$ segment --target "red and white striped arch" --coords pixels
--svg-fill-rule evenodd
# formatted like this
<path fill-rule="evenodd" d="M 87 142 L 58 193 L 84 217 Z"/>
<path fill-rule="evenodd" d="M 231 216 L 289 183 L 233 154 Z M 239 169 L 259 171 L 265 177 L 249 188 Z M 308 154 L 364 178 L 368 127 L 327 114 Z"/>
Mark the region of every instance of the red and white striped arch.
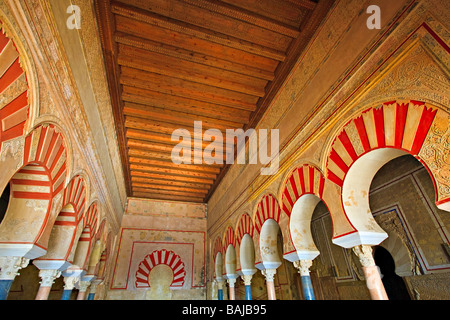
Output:
<path fill-rule="evenodd" d="M 218 236 L 215 241 L 214 243 L 213 250 L 213 259 L 215 263 L 215 261 L 218 253 L 224 254 L 223 253 L 223 244 L 222 239 Z"/>
<path fill-rule="evenodd" d="M 290 217 L 295 202 L 304 194 L 313 194 L 322 199 L 325 181 L 324 177 L 320 170 L 314 166 L 305 163 L 304 165 L 294 169 L 287 179 L 285 183 L 281 198 L 282 206 L 282 210 Z"/>
<path fill-rule="evenodd" d="M 235 233 L 232 227 L 228 226 L 226 230 L 223 239 L 223 250 L 226 252 L 227 249 L 230 244 L 234 247 L 236 247 L 236 242 Z"/>
<path fill-rule="evenodd" d="M 0 94 L 1 98 L 0 107 L 0 149 L 2 142 L 10 140 L 23 135 L 25 123 L 28 118 L 29 111 L 28 94 L 28 85 L 25 73 L 20 64 L 19 58 L 19 54 L 12 40 L 7 37 L 3 30 L 0 30 Z M 1 29 L 1 21 L 0 26 Z"/>
<path fill-rule="evenodd" d="M 86 205 L 86 196 L 87 198 L 86 188 L 84 180 L 81 176 L 75 176 L 69 183 L 65 190 L 64 189 L 63 207 L 55 222 L 55 225 L 62 225 L 77 226 L 80 219 L 83 214 L 84 214 Z M 72 208 L 68 207 L 69 203 Z"/>
<path fill-rule="evenodd" d="M 47 215 L 51 204 L 51 201 L 55 195 L 62 191 L 66 177 L 66 152 L 62 135 L 56 131 L 54 126 L 48 125 L 38 127 L 29 135 L 25 139 L 25 144 L 24 157 L 23 161 L 24 165 L 13 177 L 11 181 L 12 198 L 18 199 L 39 200 L 48 200 Z"/>
<path fill-rule="evenodd" d="M 271 194 L 267 194 L 262 197 L 257 206 L 253 221 L 257 232 L 260 233 L 263 225 L 266 220 L 271 219 L 275 220 L 278 224 L 280 218 L 281 212 L 278 202 L 275 197 Z"/>
<path fill-rule="evenodd" d="M 239 220 L 236 230 L 236 240 L 239 245 L 241 244 L 242 238 L 243 238 L 245 234 L 249 234 L 249 236 L 253 238 L 254 227 L 253 222 L 250 216 L 246 213 L 244 213 Z"/>
<path fill-rule="evenodd" d="M 95 202 L 90 205 L 90 206 L 85 214 L 83 215 L 82 220 L 83 233 L 82 234 L 79 241 L 91 241 L 95 235 L 97 231 L 98 225 L 99 215 L 98 206 L 96 202 Z"/>
<path fill-rule="evenodd" d="M 184 284 L 186 273 L 184 264 L 180 257 L 172 251 L 168 251 L 164 249 L 162 250 L 155 250 L 150 254 L 145 257 L 143 261 L 139 264 L 138 269 L 135 276 L 136 278 L 135 284 L 136 288 L 150 288 L 149 280 L 149 276 L 153 268 L 159 265 L 166 265 L 170 267 L 173 273 L 173 278 L 170 288 L 181 288 Z"/>
<path fill-rule="evenodd" d="M 383 148 L 394 148 L 403 150 L 417 157 L 437 112 L 437 110 L 429 107 L 424 102 L 416 101 L 402 102 L 392 101 L 375 108 L 371 108 L 364 112 L 359 116 L 347 123 L 341 132 L 335 139 L 332 145 L 327 161 L 327 178 L 341 187 L 347 173 L 354 162 L 363 155 L 372 150 Z"/>

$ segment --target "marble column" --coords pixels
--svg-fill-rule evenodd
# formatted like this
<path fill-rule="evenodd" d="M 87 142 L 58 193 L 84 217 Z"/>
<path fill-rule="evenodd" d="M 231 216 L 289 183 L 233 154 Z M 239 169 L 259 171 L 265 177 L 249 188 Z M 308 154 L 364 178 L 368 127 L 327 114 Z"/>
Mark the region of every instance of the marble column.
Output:
<path fill-rule="evenodd" d="M 359 259 L 362 265 L 362 269 L 366 280 L 366 284 L 369 290 L 370 295 L 372 300 L 389 300 L 383 284 L 381 278 L 380 274 L 374 260 L 372 252 L 372 247 L 368 245 L 360 245 L 352 248 L 352 249 Z"/>
<path fill-rule="evenodd" d="M 90 284 L 90 281 L 79 281 L 79 292 L 77 296 L 77 300 L 86 300 L 86 292 Z"/>
<path fill-rule="evenodd" d="M 56 278 L 57 278 L 61 275 L 61 271 L 57 270 L 48 269 L 44 269 L 39 271 L 39 275 L 41 278 L 40 286 L 35 299 L 38 300 L 47 300 L 52 286 Z"/>
<path fill-rule="evenodd" d="M 252 300 L 251 285 L 251 280 L 253 276 L 254 275 L 242 275 L 241 278 L 243 279 L 245 287 L 245 299 L 248 300 Z"/>
<path fill-rule="evenodd" d="M 28 265 L 30 260 L 26 258 L 22 257 L 2 256 L 4 257 L 0 257 L 0 300 L 6 300 L 8 296 L 11 286 L 16 276 L 19 275 L 18 271 L 23 268 L 24 268 Z"/>
<path fill-rule="evenodd" d="M 274 282 L 274 277 L 276 273 L 276 269 L 265 269 L 261 271 L 264 276 L 265 276 L 267 288 L 268 298 L 268 300 L 276 300 L 276 296 Z"/>
<path fill-rule="evenodd" d="M 227 281 L 229 285 L 229 300 L 235 300 L 235 288 L 236 278 L 228 278 Z"/>
<path fill-rule="evenodd" d="M 306 300 L 315 300 L 315 297 L 314 293 L 310 276 L 309 268 L 312 266 L 312 260 L 299 260 L 294 262 L 295 269 L 296 267 L 301 277 L 302 288 L 305 299 Z"/>
<path fill-rule="evenodd" d="M 61 300 L 70 300 L 71 295 L 76 283 L 79 281 L 79 277 L 70 276 L 68 277 L 64 277 L 64 284 L 65 282 L 63 294 L 61 298 Z"/>

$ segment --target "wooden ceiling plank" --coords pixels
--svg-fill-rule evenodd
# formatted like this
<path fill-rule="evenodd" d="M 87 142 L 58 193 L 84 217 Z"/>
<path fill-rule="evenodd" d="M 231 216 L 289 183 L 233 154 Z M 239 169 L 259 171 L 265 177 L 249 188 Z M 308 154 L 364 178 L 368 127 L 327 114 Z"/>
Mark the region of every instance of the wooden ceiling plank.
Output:
<path fill-rule="evenodd" d="M 250 66 L 236 62 L 232 62 L 215 57 L 180 48 L 170 45 L 130 35 L 118 31 L 115 36 L 115 41 L 118 43 L 146 50 L 150 52 L 156 52 L 168 56 L 212 67 L 228 70 L 256 78 L 270 81 L 274 81 L 274 73 L 255 67 Z"/>
<path fill-rule="evenodd" d="M 140 149 L 130 148 L 129 151 L 129 157 L 141 158 L 148 159 L 156 159 L 168 161 L 172 161 L 172 156 L 171 152 L 161 151 L 151 151 L 144 149 Z M 210 164 L 205 161 L 206 160 L 210 160 L 212 161 L 214 159 L 207 158 L 203 158 L 202 164 L 205 165 L 209 165 L 218 167 L 222 167 L 224 165 L 220 164 Z M 191 159 L 191 163 L 194 163 L 194 157 L 192 154 Z"/>
<path fill-rule="evenodd" d="M 147 106 L 151 106 L 167 110 L 182 112 L 195 116 L 203 116 L 213 118 L 219 118 L 241 124 L 247 123 L 249 119 L 250 111 L 248 111 L 221 106 L 206 102 L 171 95 L 159 92 L 141 89 L 127 86 L 123 86 L 122 98 L 124 102 L 131 102 Z"/>
<path fill-rule="evenodd" d="M 171 94 L 178 96 L 189 98 L 191 97 L 195 99 L 244 110 L 248 111 L 252 111 L 256 110 L 256 104 L 259 98 L 254 96 L 224 89 L 174 78 L 169 77 L 126 67 L 122 67 L 121 70 L 120 84 L 145 89 Z"/>
<path fill-rule="evenodd" d="M 316 8 L 317 4 L 317 3 L 311 0 L 285 0 L 289 2 L 290 2 L 295 5 L 301 7 L 306 8 L 304 9 L 312 10 Z"/>
<path fill-rule="evenodd" d="M 187 49 L 194 48 L 200 53 L 209 53 L 217 57 L 232 57 L 231 61 L 238 60 L 238 57 L 242 56 L 242 63 L 253 65 L 258 62 L 269 71 L 273 71 L 272 67 L 275 62 L 284 61 L 286 57 L 283 51 L 276 50 L 238 39 L 205 29 L 186 24 L 175 20 L 148 12 L 145 13 L 137 12 L 135 8 L 114 4 L 112 8 L 116 16 L 116 20 L 119 31 L 177 46 Z M 151 32 L 154 34 L 147 34 Z"/>
<path fill-rule="evenodd" d="M 153 121 L 149 119 L 145 120 L 141 118 L 130 117 L 126 117 L 125 122 L 125 127 L 128 128 L 151 132 L 162 133 L 172 135 L 175 130 L 180 129 L 184 129 L 188 130 L 191 134 L 191 139 L 195 139 L 194 133 L 194 123 L 185 126 L 181 126 L 178 124 L 169 123 L 161 121 Z M 227 135 L 226 132 L 222 131 L 223 141 L 226 145 L 226 143 L 232 144 L 236 142 L 232 135 Z M 211 135 L 207 134 L 207 128 L 203 127 L 202 130 L 202 140 L 211 140 Z"/>
<path fill-rule="evenodd" d="M 203 198 L 195 197 L 179 197 L 181 196 L 176 197 L 169 195 L 165 195 L 152 193 L 144 192 L 133 192 L 133 197 L 144 198 L 160 200 L 168 201 L 181 202 L 179 201 L 186 202 L 199 203 L 203 203 Z"/>
<path fill-rule="evenodd" d="M 141 188 L 144 190 L 161 190 L 185 192 L 189 193 L 192 195 L 205 196 L 208 192 L 207 188 L 203 190 L 188 188 L 180 187 L 164 185 L 153 184 L 141 183 L 133 183 L 132 186 L 136 192 L 137 188 Z"/>
<path fill-rule="evenodd" d="M 274 32 L 279 33 L 292 38 L 295 38 L 299 36 L 299 31 L 295 28 L 275 20 L 263 16 L 251 11 L 229 5 L 221 1 L 201 0 L 184 0 L 184 2 L 190 3 L 190 4 L 216 13 L 220 15 L 224 15 L 232 18 L 241 20 L 265 29 L 270 30 Z"/>
<path fill-rule="evenodd" d="M 285 51 L 289 46 L 292 37 L 287 36 L 271 30 L 259 27 L 245 21 L 225 16 L 181 1 L 173 0 L 169 2 L 166 0 L 152 0 L 151 3 L 147 0 L 121 0 L 121 2 L 134 7 L 135 17 L 140 14 L 156 16 L 161 16 L 160 20 L 168 21 L 188 29 L 199 30 L 205 34 L 212 36 L 236 39 L 235 42 L 245 42 L 267 48 L 279 48 L 280 51 Z M 113 11 L 116 5 L 113 5 Z M 136 10 L 137 7 L 142 10 Z"/>
<path fill-rule="evenodd" d="M 264 87 L 267 85 L 268 81 L 251 77 L 221 69 L 205 66 L 187 61 L 169 57 L 156 53 L 149 53 L 144 50 L 127 46 L 119 45 L 119 54 L 117 60 L 119 65 L 177 78 L 198 83 L 260 97 L 265 95 Z"/>
<path fill-rule="evenodd" d="M 146 106 L 133 103 L 125 102 L 123 110 L 125 116 L 129 115 L 130 116 L 165 121 L 172 123 L 191 125 L 196 121 L 202 121 L 202 125 L 206 128 L 216 128 L 220 130 L 233 129 L 241 128 L 244 126 L 240 123 L 208 117 L 200 116 L 194 116 L 187 113 L 157 108 L 150 106 Z"/>
<path fill-rule="evenodd" d="M 196 172 L 188 170 L 179 170 L 175 168 L 170 169 L 168 168 L 151 167 L 143 165 L 130 164 L 130 169 L 132 170 L 144 172 L 157 173 L 172 175 L 175 180 L 176 176 L 199 177 L 214 179 L 216 178 L 217 174 L 200 172 Z"/>
<path fill-rule="evenodd" d="M 210 185 L 213 184 L 214 180 L 209 178 L 183 177 L 185 176 L 176 176 L 176 179 L 172 179 L 172 177 L 167 175 L 167 174 L 156 173 L 137 171 L 131 170 L 130 173 L 131 177 L 146 178 L 155 178 L 170 181 L 186 182 L 193 183 L 201 183 L 206 185 Z"/>
<path fill-rule="evenodd" d="M 204 190 L 208 191 L 209 189 L 209 185 L 205 184 L 196 183 L 192 183 L 180 181 L 172 180 L 168 180 L 149 178 L 136 177 L 132 177 L 132 183 L 142 183 L 147 185 L 152 184 L 158 185 L 175 186 L 188 188 L 193 189 Z"/>
<path fill-rule="evenodd" d="M 214 174 L 218 174 L 220 172 L 220 168 L 216 166 L 203 165 L 193 164 L 176 164 L 171 161 L 156 160 L 131 157 L 129 158 L 130 164 L 134 164 L 142 166 L 158 167 L 165 168 L 180 170 L 188 170 L 192 171 L 205 172 Z"/>
<path fill-rule="evenodd" d="M 304 15 L 305 8 L 299 7 L 294 5 L 288 1 L 280 0 L 275 1 L 271 0 L 248 0 L 244 1 L 240 0 L 221 0 L 221 2 L 227 3 L 236 7 L 251 11 L 252 12 L 256 12 L 260 15 L 290 26 L 292 28 L 298 30 L 301 22 Z"/>
<path fill-rule="evenodd" d="M 192 138 L 190 142 L 185 142 L 176 140 L 172 140 L 172 136 L 167 134 L 161 133 L 147 132 L 135 129 L 128 129 L 126 133 L 127 138 L 131 139 L 140 140 L 159 143 L 165 145 L 171 146 L 172 148 L 177 145 L 180 146 L 194 148 L 194 143 L 201 146 L 203 149 L 210 145 L 211 142 L 203 140 Z M 233 147 L 233 146 L 225 144 L 224 142 L 223 147 L 223 152 L 231 152 Z"/>
<path fill-rule="evenodd" d="M 158 194 L 177 195 L 181 196 L 194 197 L 199 197 L 197 198 L 204 196 L 204 194 L 203 193 L 193 192 L 180 191 L 161 189 L 163 188 L 156 188 L 146 187 L 148 188 L 138 187 L 132 186 L 134 192 L 150 192 Z"/>

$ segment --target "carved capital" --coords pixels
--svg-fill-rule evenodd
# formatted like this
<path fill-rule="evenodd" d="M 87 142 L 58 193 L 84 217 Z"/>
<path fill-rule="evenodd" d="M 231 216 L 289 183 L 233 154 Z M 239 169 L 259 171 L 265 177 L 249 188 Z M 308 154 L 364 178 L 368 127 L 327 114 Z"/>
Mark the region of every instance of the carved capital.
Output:
<path fill-rule="evenodd" d="M 360 245 L 352 248 L 353 251 L 359 259 L 363 267 L 370 267 L 375 266 L 375 263 L 372 252 L 373 251 L 371 246 L 367 245 Z"/>
<path fill-rule="evenodd" d="M 236 282 L 236 278 L 230 278 L 228 279 L 227 280 L 227 281 L 230 287 L 234 287 Z"/>
<path fill-rule="evenodd" d="M 0 257 L 0 280 L 14 280 L 14 278 L 18 275 L 19 275 L 18 271 L 23 268 L 24 268 L 28 265 L 30 260 L 26 258 L 22 257 L 13 257 L 7 256 L 9 257 Z"/>
<path fill-rule="evenodd" d="M 251 285 L 251 280 L 253 276 L 254 275 L 242 275 L 241 277 L 244 282 L 244 285 L 249 286 Z"/>
<path fill-rule="evenodd" d="M 218 289 L 221 290 L 223 289 L 223 283 L 224 283 L 223 279 L 219 279 L 214 280 L 217 282 Z"/>
<path fill-rule="evenodd" d="M 297 268 L 301 276 L 309 276 L 309 270 L 312 265 L 313 261 L 311 260 L 299 260 L 293 262 L 295 268 Z"/>
<path fill-rule="evenodd" d="M 272 282 L 274 281 L 274 277 L 276 273 L 276 269 L 265 269 L 261 271 L 262 273 L 265 277 L 267 282 Z"/>
<path fill-rule="evenodd" d="M 82 292 L 86 292 L 88 287 L 90 286 L 91 282 L 89 281 L 79 281 L 78 285 L 79 287 L 79 291 Z"/>
<path fill-rule="evenodd" d="M 64 286 L 64 290 L 73 290 L 75 286 L 75 284 L 79 281 L 79 277 L 69 276 L 71 277 L 64 277 L 64 281 L 65 285 Z"/>
<path fill-rule="evenodd" d="M 44 287 L 51 287 L 53 284 L 55 279 L 61 276 L 61 271 L 57 270 L 48 269 L 44 269 L 39 271 L 39 275 L 41 278 L 40 284 Z"/>

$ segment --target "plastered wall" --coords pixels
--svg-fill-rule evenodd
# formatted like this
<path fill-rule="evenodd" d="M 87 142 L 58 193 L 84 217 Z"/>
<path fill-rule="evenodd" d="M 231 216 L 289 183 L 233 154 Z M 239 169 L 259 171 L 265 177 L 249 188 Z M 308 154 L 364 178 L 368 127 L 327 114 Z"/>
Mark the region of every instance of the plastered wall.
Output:
<path fill-rule="evenodd" d="M 202 204 L 180 203 L 166 201 L 135 199 L 130 197 L 117 241 L 114 263 L 111 267 L 111 275 L 110 285 L 107 289 L 107 299 L 147 299 L 151 300 L 162 299 L 166 300 L 175 299 L 206 299 L 205 273 L 206 243 L 206 206 Z"/>

